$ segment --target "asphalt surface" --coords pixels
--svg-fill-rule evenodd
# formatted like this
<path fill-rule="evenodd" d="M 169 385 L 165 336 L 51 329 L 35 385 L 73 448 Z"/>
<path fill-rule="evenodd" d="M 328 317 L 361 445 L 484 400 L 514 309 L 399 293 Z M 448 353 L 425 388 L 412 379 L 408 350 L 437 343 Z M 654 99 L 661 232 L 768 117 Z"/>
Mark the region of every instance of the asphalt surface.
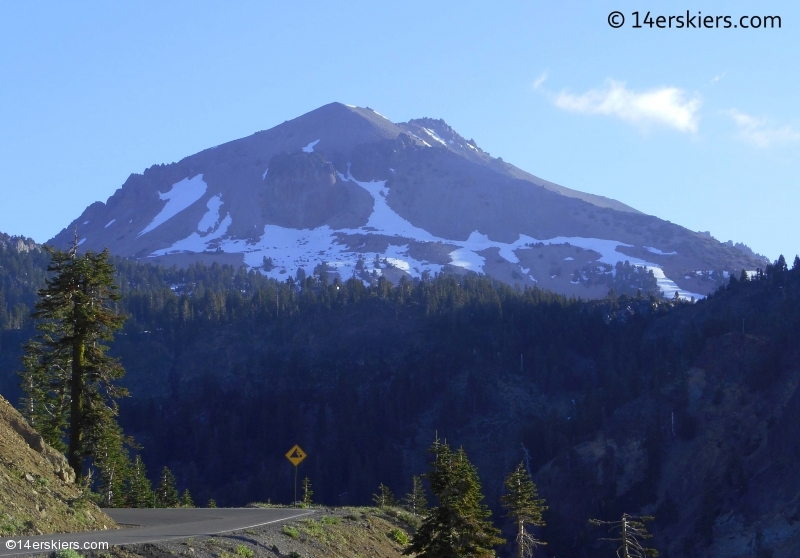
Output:
<path fill-rule="evenodd" d="M 76 551 L 89 550 L 83 543 L 105 542 L 112 546 L 148 543 L 224 533 L 288 520 L 313 513 L 309 510 L 288 508 L 183 508 L 177 509 L 167 508 L 163 509 L 106 509 L 102 510 L 124 528 L 111 530 L 10 538 L 0 538 L 0 556 L 18 556 L 36 554 L 42 555 L 65 547 L 53 547 L 52 542 L 62 544 L 69 542 Z M 41 545 L 50 543 L 46 548 Z"/>

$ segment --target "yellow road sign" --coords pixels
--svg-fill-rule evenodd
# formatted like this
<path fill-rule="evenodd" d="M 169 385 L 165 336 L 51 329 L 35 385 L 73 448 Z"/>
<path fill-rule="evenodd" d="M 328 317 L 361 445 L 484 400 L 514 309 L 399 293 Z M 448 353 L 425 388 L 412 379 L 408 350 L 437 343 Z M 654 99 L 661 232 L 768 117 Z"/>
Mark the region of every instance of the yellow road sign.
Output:
<path fill-rule="evenodd" d="M 285 455 L 292 464 L 296 466 L 304 460 L 307 456 L 305 452 L 301 449 L 299 445 L 296 445 L 288 451 Z"/>

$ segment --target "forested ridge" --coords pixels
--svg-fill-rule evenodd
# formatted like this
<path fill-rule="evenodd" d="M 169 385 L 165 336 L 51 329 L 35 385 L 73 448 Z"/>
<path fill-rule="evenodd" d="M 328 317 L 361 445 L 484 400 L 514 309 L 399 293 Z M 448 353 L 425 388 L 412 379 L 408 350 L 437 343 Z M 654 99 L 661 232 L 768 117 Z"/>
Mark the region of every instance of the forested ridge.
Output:
<path fill-rule="evenodd" d="M 760 553 L 780 546 L 765 536 L 769 488 L 756 472 L 767 465 L 790 486 L 800 483 L 782 456 L 799 447 L 789 421 L 800 408 L 794 393 L 800 318 L 800 261 L 789 270 L 782 258 L 750 279 L 736 277 L 707 299 L 695 304 L 611 293 L 604 300 L 580 301 L 535 289 L 517 290 L 477 276 L 443 276 L 416 282 L 329 281 L 325 274 L 276 282 L 251 271 L 216 265 L 167 269 L 115 259 L 122 296 L 119 309 L 130 316 L 111 349 L 128 371 L 123 382 L 133 395 L 121 402 L 121 426 L 143 446 L 142 455 L 153 481 L 165 464 L 176 474 L 179 489 L 189 488 L 198 502 L 214 498 L 221 505 L 238 505 L 254 500 L 291 501 L 292 469 L 282 454 L 297 442 L 309 454 L 300 471 L 313 479 L 316 501 L 332 504 L 366 504 L 381 482 L 401 494 L 410 490 L 412 476 L 426 471 L 426 450 L 437 435 L 467 450 L 479 471 L 490 507 L 498 509 L 503 479 L 524 457 L 550 507 L 541 537 L 549 542 L 548 555 L 583 556 L 596 544 L 588 517 L 613 518 L 623 513 L 656 512 L 656 545 L 679 557 L 721 544 L 720 516 L 742 516 L 743 546 L 757 539 Z M 16 402 L 20 345 L 34 333 L 28 315 L 49 258 L 35 246 L 22 251 L 8 241 L 0 246 L 2 350 L 0 384 L 4 396 Z M 676 475 L 689 470 L 692 486 L 680 488 Z M 713 457 L 708 451 L 708 433 L 715 432 Z M 751 418 L 730 426 L 734 412 Z M 788 525 L 793 510 L 780 508 Z"/>

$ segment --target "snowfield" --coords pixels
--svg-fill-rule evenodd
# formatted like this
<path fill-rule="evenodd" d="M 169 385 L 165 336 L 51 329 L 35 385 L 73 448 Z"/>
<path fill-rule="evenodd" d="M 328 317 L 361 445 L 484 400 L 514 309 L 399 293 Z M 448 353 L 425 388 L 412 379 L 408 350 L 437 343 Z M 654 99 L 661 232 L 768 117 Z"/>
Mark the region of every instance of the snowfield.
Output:
<path fill-rule="evenodd" d="M 165 193 L 159 192 L 159 199 L 168 201 L 162 209 L 153 219 L 137 236 L 141 236 L 151 231 L 164 223 L 199 200 L 206 193 L 207 186 L 201 173 L 190 179 L 187 178 L 173 185 L 169 192 Z"/>
<path fill-rule="evenodd" d="M 320 142 L 319 138 L 318 140 L 310 142 L 309 144 L 302 148 L 302 151 L 306 153 L 310 153 L 314 152 L 314 146 Z M 264 176 L 265 177 L 266 175 L 266 171 Z"/>
<path fill-rule="evenodd" d="M 198 231 L 207 233 L 213 231 L 216 227 L 219 221 L 219 210 L 223 203 L 221 200 L 221 195 L 219 194 L 209 199 L 207 203 L 208 212 L 204 215 L 198 225 Z"/>
<path fill-rule="evenodd" d="M 450 265 L 484 274 L 485 258 L 478 253 L 494 247 L 506 261 L 519 267 L 520 272 L 536 281 L 528 269 L 522 269 L 517 253 L 540 243 L 547 245 L 569 245 L 593 251 L 599 255 L 598 262 L 614 266 L 621 261 L 652 270 L 660 289 L 670 298 L 676 292 L 683 298 L 701 299 L 703 295 L 683 290 L 667 277 L 658 264 L 623 254 L 616 248 L 632 246 L 615 240 L 575 237 L 557 237 L 549 239 L 536 239 L 523 234 L 513 243 L 496 242 L 478 231 L 473 231 L 465 241 L 438 237 L 414 225 L 390 208 L 386 200 L 389 192 L 385 181 L 358 181 L 348 171 L 347 175 L 339 173 L 340 180 L 353 182 L 369 193 L 373 200 L 373 210 L 364 226 L 353 229 L 331 229 L 328 225 L 311 229 L 293 229 L 267 224 L 257 241 L 224 237 L 232 221 L 229 214 L 219 223 L 219 210 L 223 203 L 218 195 L 207 202 L 208 211 L 198 225 L 198 231 L 165 249 L 153 252 L 153 256 L 182 252 L 200 252 L 212 250 L 243 254 L 245 264 L 277 279 L 284 279 L 302 267 L 307 276 L 313 273 L 316 266 L 324 262 L 344 279 L 357 275 L 359 269 L 378 276 L 389 265 L 419 278 L 424 272 L 434 274 L 442 270 L 443 265 L 416 259 L 408 254 L 410 241 L 441 244 L 453 249 L 449 251 Z M 142 234 L 154 228 L 193 203 L 206 191 L 201 175 L 191 181 L 185 180 L 175 184 L 169 193 L 160 195 L 169 202 Z M 370 235 L 392 238 L 385 252 L 353 252 L 344 240 L 351 235 Z M 274 266 L 268 271 L 262 268 L 266 258 L 270 258 Z M 650 252 L 661 255 L 671 255 L 652 248 L 647 248 Z M 312 152 L 315 141 L 303 149 Z M 376 256 L 381 264 L 375 268 Z"/>

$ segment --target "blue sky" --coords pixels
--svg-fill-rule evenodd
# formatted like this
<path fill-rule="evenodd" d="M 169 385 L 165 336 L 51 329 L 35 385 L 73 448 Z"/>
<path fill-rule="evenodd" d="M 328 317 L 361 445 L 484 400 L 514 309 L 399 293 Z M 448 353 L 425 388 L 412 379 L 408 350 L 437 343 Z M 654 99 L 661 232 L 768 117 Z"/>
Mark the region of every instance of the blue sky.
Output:
<path fill-rule="evenodd" d="M 800 252 L 800 71 L 800 2 L 673 2 L 600 0 L 592 2 L 266 2 L 10 3 L 0 6 L 0 231 L 46 241 L 95 201 L 104 201 L 132 174 L 158 163 L 173 162 L 208 147 L 266 129 L 334 100 L 373 108 L 395 122 L 425 116 L 441 118 L 485 150 L 532 173 L 568 187 L 607 196 L 694 230 L 709 230 L 717 239 L 740 241 L 773 259 Z M 632 12 L 684 16 L 687 10 L 706 16 L 781 16 L 781 29 L 632 29 Z M 617 9 L 628 19 L 621 29 L 610 28 L 606 17 Z"/>

